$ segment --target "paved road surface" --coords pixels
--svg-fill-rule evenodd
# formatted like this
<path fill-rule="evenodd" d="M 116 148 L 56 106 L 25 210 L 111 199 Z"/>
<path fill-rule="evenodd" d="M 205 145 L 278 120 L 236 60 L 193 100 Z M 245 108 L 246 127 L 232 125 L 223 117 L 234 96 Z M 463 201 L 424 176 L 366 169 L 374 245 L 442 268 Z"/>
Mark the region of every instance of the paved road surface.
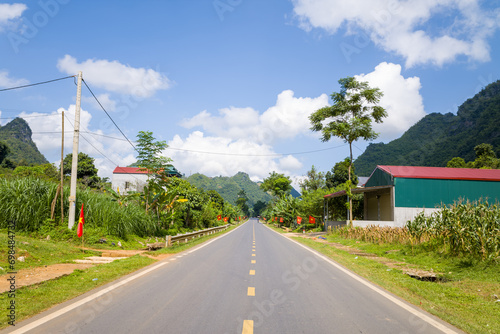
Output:
<path fill-rule="evenodd" d="M 201 333 L 205 334 L 244 333 L 381 333 L 455 333 L 456 329 L 382 291 L 389 299 L 370 287 L 369 283 L 276 233 L 252 219 L 235 230 L 219 238 L 156 264 L 149 271 L 134 279 L 130 278 L 109 284 L 105 287 L 59 306 L 55 313 L 49 311 L 16 326 L 15 333 L 21 333 L 39 322 L 45 322 L 31 329 L 27 333 Z M 92 298 L 96 293 L 101 295 L 97 298 Z M 48 316 L 54 318 L 46 322 Z M 422 316 L 431 322 L 424 321 Z"/>

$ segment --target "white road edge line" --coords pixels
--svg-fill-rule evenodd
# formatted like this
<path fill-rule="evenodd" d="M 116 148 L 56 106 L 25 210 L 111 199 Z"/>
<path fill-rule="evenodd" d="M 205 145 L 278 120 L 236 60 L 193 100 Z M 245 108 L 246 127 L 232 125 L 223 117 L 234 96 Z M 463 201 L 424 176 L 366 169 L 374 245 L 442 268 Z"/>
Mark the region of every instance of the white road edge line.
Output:
<path fill-rule="evenodd" d="M 457 334 L 457 332 L 437 321 L 420 311 L 396 298 L 390 294 L 374 285 L 365 279 L 360 277 L 356 275 L 352 272 L 338 264 L 324 255 L 300 243 L 277 232 L 267 227 L 272 231 L 303 248 L 319 257 L 357 281 L 381 295 L 407 311 L 445 333 L 450 334 Z"/>
<path fill-rule="evenodd" d="M 57 317 L 74 309 L 99 297 L 125 284 L 142 276 L 163 266 L 170 262 L 163 262 L 155 265 L 141 272 L 110 286 L 91 295 L 65 307 L 46 316 L 33 322 L 26 325 L 10 333 L 12 334 L 21 334 L 33 329 Z M 215 241 L 221 238 L 226 236 L 239 228 L 245 224 L 241 224 L 241 225 L 231 231 L 211 240 L 196 248 L 191 250 L 190 252 L 194 252 L 205 247 Z"/>

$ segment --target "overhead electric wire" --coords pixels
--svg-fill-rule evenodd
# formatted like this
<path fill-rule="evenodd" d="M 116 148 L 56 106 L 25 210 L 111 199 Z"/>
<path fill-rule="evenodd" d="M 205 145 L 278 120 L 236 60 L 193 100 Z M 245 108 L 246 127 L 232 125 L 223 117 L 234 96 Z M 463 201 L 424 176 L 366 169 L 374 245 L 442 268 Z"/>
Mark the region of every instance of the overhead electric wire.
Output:
<path fill-rule="evenodd" d="M 76 77 L 76 75 L 72 75 L 74 76 L 69 76 L 61 78 L 46 81 L 30 84 L 13 87 L 1 89 L 0 88 L 0 92 L 24 88 L 50 83 L 66 79 Z"/>
<path fill-rule="evenodd" d="M 165 149 L 170 149 L 179 151 L 183 151 L 196 153 L 216 155 L 240 156 L 251 157 L 264 157 L 291 155 L 297 155 L 313 153 L 330 150 L 338 148 L 345 146 L 345 144 L 337 146 L 323 149 L 299 152 L 284 153 L 266 154 L 248 154 L 232 153 L 212 152 L 192 150 L 187 149 L 183 149 L 168 147 Z"/>
<path fill-rule="evenodd" d="M 118 126 L 106 110 L 93 92 L 87 84 L 85 80 L 82 79 L 83 82 L 89 91 L 102 109 L 113 123 L 115 126 L 134 149 L 134 150 L 138 152 L 137 148 L 135 146 L 128 138 Z"/>

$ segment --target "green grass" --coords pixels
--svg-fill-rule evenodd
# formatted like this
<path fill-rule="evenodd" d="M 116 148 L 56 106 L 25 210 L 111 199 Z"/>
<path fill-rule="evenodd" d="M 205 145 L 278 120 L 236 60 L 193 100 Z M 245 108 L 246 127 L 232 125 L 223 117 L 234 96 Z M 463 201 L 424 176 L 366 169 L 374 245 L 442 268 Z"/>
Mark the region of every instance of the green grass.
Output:
<path fill-rule="evenodd" d="M 80 295 L 88 291 L 112 281 L 124 275 L 128 274 L 152 263 L 156 261 L 149 258 L 137 255 L 126 259 L 118 260 L 108 264 L 103 264 L 83 270 L 76 270 L 70 275 L 38 284 L 17 289 L 16 294 L 16 323 L 21 321 L 45 310 L 53 306 Z M 2 293 L 0 296 L 0 308 L 5 311 L 10 300 L 7 293 Z M 0 318 L 0 329 L 8 326 L 7 320 L 4 314 Z"/>
<path fill-rule="evenodd" d="M 388 244 L 380 245 L 342 238 L 335 235 L 328 235 L 328 241 L 342 244 L 395 261 L 405 262 L 411 267 L 443 273 L 445 280 L 437 283 L 421 281 L 403 274 L 401 270 L 390 268 L 386 265 L 371 259 L 351 254 L 346 251 L 310 239 L 298 238 L 294 239 L 321 252 L 342 265 L 393 293 L 433 314 L 459 328 L 470 333 L 500 333 L 500 302 L 495 303 L 494 293 L 500 297 L 500 266 L 493 263 L 486 263 L 458 257 L 444 256 L 440 253 L 423 248 L 413 249 L 409 246 Z"/>

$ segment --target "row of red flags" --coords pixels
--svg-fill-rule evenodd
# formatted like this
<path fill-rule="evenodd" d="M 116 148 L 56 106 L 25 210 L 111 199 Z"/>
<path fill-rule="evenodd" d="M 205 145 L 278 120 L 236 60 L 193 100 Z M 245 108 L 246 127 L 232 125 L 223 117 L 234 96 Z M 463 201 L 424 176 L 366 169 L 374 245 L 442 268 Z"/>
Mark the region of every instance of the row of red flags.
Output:
<path fill-rule="evenodd" d="M 223 218 L 222 215 L 218 215 L 217 218 L 219 220 L 223 219 L 225 221 L 223 222 L 227 222 L 229 219 L 230 218 L 226 217 Z M 247 218 L 246 216 L 244 217 L 239 216 L 238 219 L 238 220 L 242 221 L 240 220 L 245 219 Z"/>
<path fill-rule="evenodd" d="M 310 216 L 309 217 L 309 224 L 315 224 L 316 222 L 314 217 Z M 302 221 L 302 217 L 298 216 L 297 217 L 297 224 L 301 224 Z M 283 217 L 279 217 L 280 224 L 281 223 L 285 222 Z M 278 217 L 275 217 L 271 220 L 276 221 L 278 220 Z M 266 218 L 263 219 L 266 220 Z"/>

